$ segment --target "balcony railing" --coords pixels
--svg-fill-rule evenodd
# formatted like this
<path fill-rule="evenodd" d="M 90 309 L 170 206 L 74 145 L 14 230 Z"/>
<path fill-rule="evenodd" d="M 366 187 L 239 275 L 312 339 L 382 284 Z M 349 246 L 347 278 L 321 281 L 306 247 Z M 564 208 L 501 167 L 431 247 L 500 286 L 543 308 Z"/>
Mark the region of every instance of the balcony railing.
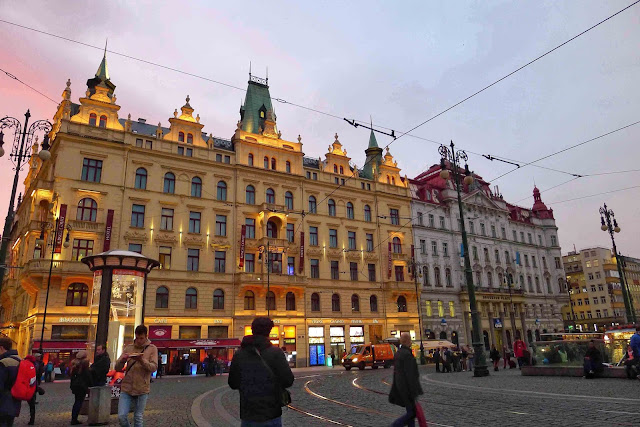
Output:
<path fill-rule="evenodd" d="M 84 273 L 91 274 L 91 273 L 86 265 L 79 261 L 59 260 L 53 260 L 52 272 L 59 274 L 64 273 Z M 32 259 L 25 264 L 21 274 L 48 274 L 52 261 L 49 259 Z"/>

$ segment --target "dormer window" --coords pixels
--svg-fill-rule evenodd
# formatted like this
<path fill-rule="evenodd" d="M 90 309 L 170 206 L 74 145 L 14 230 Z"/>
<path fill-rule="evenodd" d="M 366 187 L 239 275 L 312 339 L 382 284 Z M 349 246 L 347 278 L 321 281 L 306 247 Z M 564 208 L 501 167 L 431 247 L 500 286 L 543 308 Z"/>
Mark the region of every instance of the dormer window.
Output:
<path fill-rule="evenodd" d="M 99 125 L 100 128 L 106 128 L 107 121 L 107 117 L 105 115 L 101 115 L 103 116 L 100 116 Z"/>
<path fill-rule="evenodd" d="M 340 174 L 344 174 L 344 170 L 343 166 L 340 166 Z"/>
<path fill-rule="evenodd" d="M 275 158 L 271 158 L 271 169 L 274 170 L 276 169 L 276 160 Z"/>
<path fill-rule="evenodd" d="M 260 118 L 263 119 L 265 118 L 265 112 L 261 110 L 260 113 Z"/>
<path fill-rule="evenodd" d="M 190 133 L 188 133 L 187 136 L 187 143 L 189 144 L 193 144 L 193 135 Z"/>
<path fill-rule="evenodd" d="M 179 132 L 178 137 L 179 142 L 184 142 L 185 138 L 184 132 Z"/>
<path fill-rule="evenodd" d="M 95 113 L 91 113 L 89 117 L 89 125 L 94 126 L 96 126 L 97 122 L 97 116 Z"/>
<path fill-rule="evenodd" d="M 333 171 L 334 169 L 334 173 L 338 173 L 338 169 L 337 165 L 334 164 Z"/>

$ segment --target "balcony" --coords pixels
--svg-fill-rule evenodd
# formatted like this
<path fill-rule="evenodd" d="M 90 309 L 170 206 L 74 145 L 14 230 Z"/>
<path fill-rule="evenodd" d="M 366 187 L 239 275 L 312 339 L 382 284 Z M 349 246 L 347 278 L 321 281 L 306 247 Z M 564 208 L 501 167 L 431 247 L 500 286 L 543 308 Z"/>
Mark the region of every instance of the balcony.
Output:
<path fill-rule="evenodd" d="M 288 213 L 289 211 L 286 207 L 285 205 L 276 204 L 268 203 L 263 203 L 259 206 L 261 206 L 261 211 L 263 212 L 280 213 Z"/>
<path fill-rule="evenodd" d="M 52 274 L 85 273 L 92 276 L 92 274 L 86 265 L 79 261 L 55 260 L 54 259 L 52 267 Z M 52 263 L 50 259 L 32 259 L 25 264 L 21 273 L 27 275 L 48 275 L 51 264 Z"/>
<path fill-rule="evenodd" d="M 246 284 L 262 284 L 266 285 L 268 280 L 271 285 L 287 285 L 304 284 L 308 281 L 306 276 L 280 274 L 282 273 L 271 273 L 268 278 L 266 272 L 264 273 L 239 273 L 237 281 Z"/>
<path fill-rule="evenodd" d="M 76 220 L 69 220 L 69 224 L 73 231 L 96 232 L 104 232 L 105 228 L 105 224 L 101 222 L 82 221 Z"/>
<path fill-rule="evenodd" d="M 408 259 L 408 255 L 403 253 L 392 253 L 392 259 L 395 260 L 406 260 Z"/>

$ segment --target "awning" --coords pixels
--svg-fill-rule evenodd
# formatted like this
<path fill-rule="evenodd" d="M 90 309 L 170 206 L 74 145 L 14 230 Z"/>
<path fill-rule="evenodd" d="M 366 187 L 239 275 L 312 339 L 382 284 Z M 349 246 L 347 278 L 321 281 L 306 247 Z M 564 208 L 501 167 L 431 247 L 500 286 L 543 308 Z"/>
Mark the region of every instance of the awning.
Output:
<path fill-rule="evenodd" d="M 438 348 L 447 347 L 449 348 L 456 347 L 456 345 L 446 340 L 424 340 L 426 341 L 422 341 L 424 349 L 427 350 Z"/>
<path fill-rule="evenodd" d="M 83 350 L 87 350 L 87 343 L 84 341 L 67 341 L 61 340 L 57 341 L 53 340 L 54 341 L 42 341 L 42 347 L 44 352 L 76 351 Z M 39 350 L 40 346 L 40 341 L 34 341 L 32 347 L 33 351 Z"/>
<path fill-rule="evenodd" d="M 154 339 L 152 342 L 157 348 L 201 348 L 205 349 L 212 348 L 239 348 L 241 343 L 240 339 L 234 338 L 221 338 L 219 339 L 201 339 L 195 340 L 183 339 L 161 340 Z"/>

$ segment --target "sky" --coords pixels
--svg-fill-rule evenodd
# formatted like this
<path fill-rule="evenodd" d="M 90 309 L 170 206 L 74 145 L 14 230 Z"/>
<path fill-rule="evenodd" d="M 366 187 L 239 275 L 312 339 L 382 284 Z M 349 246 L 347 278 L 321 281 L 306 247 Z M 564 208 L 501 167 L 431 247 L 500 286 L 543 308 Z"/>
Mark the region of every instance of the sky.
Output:
<path fill-rule="evenodd" d="M 0 0 L 0 19 L 102 48 L 96 49 L 0 22 L 0 68 L 54 99 L 55 103 L 0 72 L 0 117 L 13 116 L 23 121 L 25 111 L 30 108 L 31 120 L 52 119 L 67 79 L 71 79 L 72 100 L 76 103 L 86 90 L 86 81 L 96 73 L 107 38 L 109 50 L 245 89 L 251 62 L 254 76 L 265 77 L 268 69 L 271 96 L 288 102 L 273 101 L 283 139 L 295 140 L 301 134 L 305 155 L 315 157 L 324 156 L 336 133 L 355 164 L 362 167 L 370 131 L 350 126 L 343 118 L 373 121 L 374 127 L 393 128 L 398 136 L 632 3 L 628 0 L 438 2 L 412 1 L 242 2 L 172 1 L 48 2 Z M 611 247 L 608 234 L 600 231 L 599 207 L 604 203 L 614 210 L 622 231 L 615 237 L 620 253 L 639 258 L 640 172 L 583 177 L 551 189 L 573 178 L 569 175 L 527 165 L 496 181 L 491 180 L 515 167 L 479 156 L 487 154 L 526 163 L 640 120 L 640 101 L 637 78 L 640 73 L 640 3 L 487 90 L 397 140 L 378 134 L 379 146 L 388 146 L 403 173 L 412 178 L 439 161 L 438 144 L 453 140 L 458 148 L 469 150 L 469 168 L 496 186 L 507 201 L 531 208 L 534 182 L 542 192 L 542 200 L 554 210 L 562 252 L 594 246 Z M 168 126 L 168 120 L 185 102 L 186 95 L 205 127 L 204 132 L 229 139 L 236 128 L 243 91 L 107 52 L 108 65 L 122 117 L 144 118 L 150 123 Z M 539 162 L 542 166 L 582 175 L 638 169 L 640 123 Z M 14 171 L 6 153 L 0 162 L 0 216 L 5 219 Z M 5 135 L 5 151 L 10 151 L 12 138 Z M 596 194 L 635 186 L 639 187 L 591 197 Z M 18 191 L 23 191 L 22 174 Z"/>

